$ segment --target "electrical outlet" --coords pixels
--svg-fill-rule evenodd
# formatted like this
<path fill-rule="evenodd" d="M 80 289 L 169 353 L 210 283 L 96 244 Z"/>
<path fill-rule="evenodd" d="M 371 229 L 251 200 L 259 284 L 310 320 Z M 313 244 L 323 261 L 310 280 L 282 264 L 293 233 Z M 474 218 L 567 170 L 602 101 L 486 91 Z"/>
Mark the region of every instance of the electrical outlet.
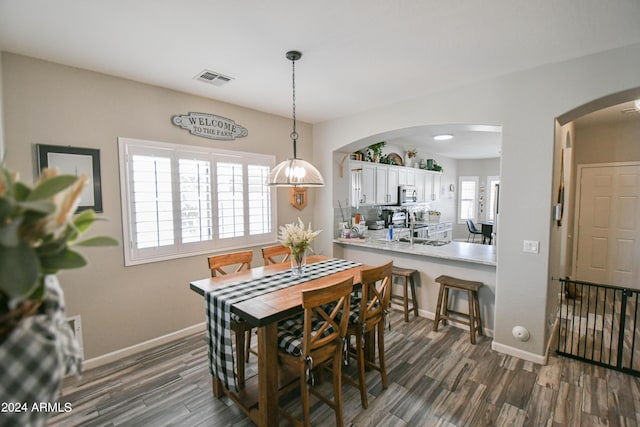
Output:
<path fill-rule="evenodd" d="M 523 252 L 532 253 L 539 253 L 539 241 L 524 240 L 523 245 Z"/>

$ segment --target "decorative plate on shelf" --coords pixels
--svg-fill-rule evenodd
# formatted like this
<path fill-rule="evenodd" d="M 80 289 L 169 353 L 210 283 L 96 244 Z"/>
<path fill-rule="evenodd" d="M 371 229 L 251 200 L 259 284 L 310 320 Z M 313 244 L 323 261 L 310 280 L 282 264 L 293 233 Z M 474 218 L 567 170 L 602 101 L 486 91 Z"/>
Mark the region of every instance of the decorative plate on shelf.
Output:
<path fill-rule="evenodd" d="M 386 156 L 390 159 L 394 161 L 396 165 L 403 166 L 404 164 L 402 157 L 400 156 L 396 153 L 390 153 Z"/>

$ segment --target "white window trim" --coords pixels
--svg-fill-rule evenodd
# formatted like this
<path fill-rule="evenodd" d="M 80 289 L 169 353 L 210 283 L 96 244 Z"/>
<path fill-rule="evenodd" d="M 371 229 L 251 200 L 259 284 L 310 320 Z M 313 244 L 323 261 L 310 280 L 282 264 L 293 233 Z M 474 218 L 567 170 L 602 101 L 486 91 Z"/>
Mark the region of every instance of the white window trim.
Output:
<path fill-rule="evenodd" d="M 475 186 L 474 205 L 475 203 L 474 214 L 474 218 L 470 218 L 475 222 L 479 221 L 478 220 L 478 214 L 479 184 L 479 176 L 458 176 L 458 187 L 457 210 L 457 224 L 466 224 L 466 219 L 462 219 L 461 215 L 462 203 L 462 183 L 465 181 L 474 181 L 476 185 Z"/>
<path fill-rule="evenodd" d="M 494 211 L 495 207 L 495 200 L 493 200 L 492 195 L 493 187 L 492 183 L 497 182 L 499 185 L 500 180 L 500 176 L 487 176 L 487 195 L 488 199 L 487 203 L 486 216 L 487 220 L 492 221 L 496 221 L 493 217 L 495 213 Z"/>
<path fill-rule="evenodd" d="M 245 195 L 247 190 L 247 165 L 262 165 L 271 168 L 275 165 L 276 156 L 196 146 L 169 143 L 122 137 L 118 137 L 120 188 L 122 221 L 123 227 L 123 245 L 125 266 L 136 265 L 205 254 L 223 250 L 231 250 L 266 244 L 271 244 L 277 240 L 277 207 L 276 192 L 274 188 L 270 188 L 271 210 L 271 232 L 252 236 L 247 233 L 243 237 L 222 239 L 217 238 L 218 229 L 217 212 L 217 196 L 215 179 L 216 163 L 220 158 L 229 159 L 234 159 L 245 166 L 243 170 Z M 214 237 L 212 241 L 189 243 L 185 244 L 178 242 L 168 248 L 164 247 L 151 251 L 135 251 L 133 247 L 131 209 L 129 172 L 129 153 L 132 150 L 145 148 L 156 150 L 165 150 L 169 153 L 178 152 L 182 154 L 192 152 L 194 158 L 208 158 L 211 162 L 212 184 L 212 202 Z M 248 214 L 247 201 L 245 197 L 245 221 Z"/>

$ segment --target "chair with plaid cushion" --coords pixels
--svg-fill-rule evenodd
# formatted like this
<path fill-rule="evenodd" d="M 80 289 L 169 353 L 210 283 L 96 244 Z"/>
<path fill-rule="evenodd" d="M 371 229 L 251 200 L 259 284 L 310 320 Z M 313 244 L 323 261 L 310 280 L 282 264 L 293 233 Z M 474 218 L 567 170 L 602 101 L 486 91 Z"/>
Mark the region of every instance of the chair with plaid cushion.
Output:
<path fill-rule="evenodd" d="M 239 317 L 232 313 L 232 317 L 231 328 L 235 335 L 236 343 L 237 376 L 239 388 L 244 388 L 245 380 L 245 365 L 248 361 L 251 337 L 251 328 L 249 324 Z M 238 272 L 251 269 L 251 265 L 253 252 L 250 250 L 212 256 L 208 257 L 208 264 L 213 278 L 219 275 L 225 275 L 232 272 Z M 235 267 L 235 269 L 224 270 L 223 267 Z"/>
<path fill-rule="evenodd" d="M 299 384 L 295 382 L 281 392 L 286 393 L 299 386 L 302 399 L 304 426 L 310 426 L 310 392 L 334 409 L 337 426 L 343 426 L 342 409 L 342 349 L 347 327 L 351 293 L 353 289 L 353 277 L 322 288 L 302 292 L 303 315 L 282 321 L 278 325 L 279 362 L 291 366 L 299 372 L 300 379 Z M 333 401 L 322 395 L 314 387 L 313 368 L 332 360 L 333 382 Z M 290 414 L 280 408 L 282 415 L 295 425 L 303 425 Z M 328 312 L 325 307 L 332 307 Z"/>
<path fill-rule="evenodd" d="M 350 321 L 348 326 L 346 339 L 348 344 L 351 336 L 355 336 L 355 348 L 349 346 L 348 356 L 357 359 L 359 379 L 358 383 L 345 376 L 345 381 L 359 388 L 361 395 L 361 403 L 365 410 L 368 406 L 367 391 L 365 379 L 365 366 L 378 370 L 381 375 L 382 385 L 385 390 L 388 386 L 384 350 L 384 330 L 385 318 L 390 301 L 393 261 L 380 266 L 361 270 L 361 278 L 362 287 L 358 291 L 356 295 L 352 296 Z M 372 361 L 366 360 L 364 352 L 364 336 L 369 333 L 369 338 L 377 342 L 379 364 L 377 365 Z M 373 355 L 375 359 L 375 349 L 373 349 Z"/>
<path fill-rule="evenodd" d="M 266 265 L 281 263 L 287 261 L 289 258 L 291 253 L 291 249 L 283 245 L 276 245 L 262 248 L 262 254 L 265 266 Z M 279 259 L 275 257 L 282 257 Z"/>

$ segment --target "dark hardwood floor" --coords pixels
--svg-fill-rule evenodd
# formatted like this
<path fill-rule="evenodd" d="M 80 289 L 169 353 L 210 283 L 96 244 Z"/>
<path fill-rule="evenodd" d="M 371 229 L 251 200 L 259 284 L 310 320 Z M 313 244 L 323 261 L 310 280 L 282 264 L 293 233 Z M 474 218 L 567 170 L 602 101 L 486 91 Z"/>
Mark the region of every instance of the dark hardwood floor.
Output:
<path fill-rule="evenodd" d="M 379 372 L 368 372 L 369 409 L 361 409 L 358 389 L 343 383 L 344 417 L 346 425 L 362 426 L 637 426 L 640 419 L 640 378 L 565 358 L 551 357 L 548 365 L 542 366 L 492 351 L 490 338 L 480 337 L 476 346 L 469 344 L 468 332 L 449 326 L 432 331 L 433 321 L 422 318 L 403 323 L 401 311 L 391 310 L 392 328 L 386 331 L 385 344 L 388 364 L 389 386 L 385 391 L 381 388 Z M 253 424 L 227 397 L 219 400 L 212 396 L 211 377 L 208 369 L 205 336 L 201 333 L 103 367 L 85 372 L 81 379 L 70 377 L 65 380 L 60 401 L 72 403 L 72 411 L 50 418 L 49 426 L 247 426 Z M 332 410 L 312 396 L 312 421 L 314 425 L 333 426 L 334 419 Z M 256 375 L 256 358 L 253 354 L 246 375 Z M 299 401 L 294 395 L 283 404 L 295 411 Z M 329 375 L 320 387 L 330 390 Z M 353 374 L 353 362 L 344 375 Z"/>

